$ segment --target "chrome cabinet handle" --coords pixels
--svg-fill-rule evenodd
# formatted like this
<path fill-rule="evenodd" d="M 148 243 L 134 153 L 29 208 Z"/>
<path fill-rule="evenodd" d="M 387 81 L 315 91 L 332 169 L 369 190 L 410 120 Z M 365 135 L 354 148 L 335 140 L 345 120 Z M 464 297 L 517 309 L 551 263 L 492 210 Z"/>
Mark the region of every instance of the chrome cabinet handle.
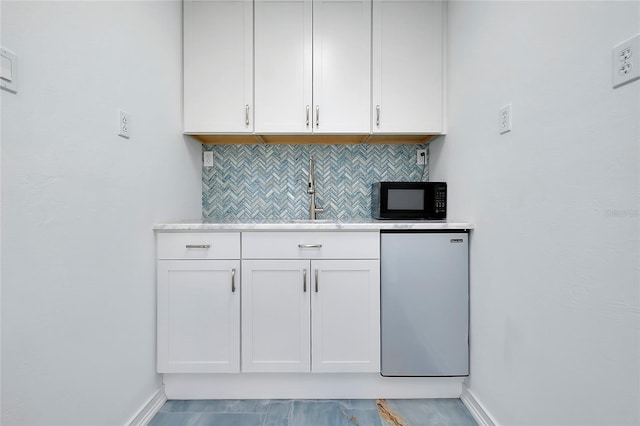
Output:
<path fill-rule="evenodd" d="M 307 128 L 309 126 L 310 112 L 310 106 L 308 105 L 306 105 L 306 124 Z"/>
<path fill-rule="evenodd" d="M 231 272 L 231 276 L 232 292 L 234 292 L 236 291 L 235 280 L 236 269 L 232 269 Z"/>
<path fill-rule="evenodd" d="M 319 277 L 318 269 L 315 269 L 315 292 L 318 293 Z"/>
<path fill-rule="evenodd" d="M 250 124 L 249 117 L 249 105 L 246 105 L 245 112 L 245 124 L 248 126 Z"/>
<path fill-rule="evenodd" d="M 303 291 L 306 292 L 307 292 L 307 270 L 305 269 L 303 269 Z"/>
<path fill-rule="evenodd" d="M 379 126 L 380 124 L 380 105 L 376 105 L 376 125 Z"/>
<path fill-rule="evenodd" d="M 191 244 L 187 244 L 185 247 L 185 248 L 190 249 L 206 249 L 210 248 L 210 245 L 208 244 L 201 244 L 197 245 Z"/>
<path fill-rule="evenodd" d="M 320 126 L 319 125 L 319 105 L 316 105 L 316 127 Z"/>
<path fill-rule="evenodd" d="M 322 244 L 300 244 L 297 246 L 301 249 L 317 248 L 321 248 L 322 246 Z"/>

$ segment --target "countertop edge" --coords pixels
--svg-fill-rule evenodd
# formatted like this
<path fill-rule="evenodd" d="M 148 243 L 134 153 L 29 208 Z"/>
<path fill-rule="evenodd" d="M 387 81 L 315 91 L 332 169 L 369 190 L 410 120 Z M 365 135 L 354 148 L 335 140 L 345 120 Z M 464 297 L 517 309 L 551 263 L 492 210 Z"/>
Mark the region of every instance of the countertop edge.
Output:
<path fill-rule="evenodd" d="M 153 230 L 157 232 L 186 231 L 321 231 L 344 230 L 356 231 L 387 230 L 469 230 L 474 229 L 473 223 L 465 222 L 418 221 L 373 221 L 371 222 L 341 222 L 319 223 L 293 223 L 287 222 L 277 223 L 246 223 L 242 222 L 230 223 L 179 222 L 154 224 Z"/>

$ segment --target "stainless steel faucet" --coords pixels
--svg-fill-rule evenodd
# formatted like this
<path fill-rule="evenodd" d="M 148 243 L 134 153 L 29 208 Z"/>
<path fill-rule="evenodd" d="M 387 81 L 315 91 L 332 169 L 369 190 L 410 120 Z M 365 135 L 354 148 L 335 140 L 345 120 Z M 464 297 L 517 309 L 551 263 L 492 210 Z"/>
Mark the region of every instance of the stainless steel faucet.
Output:
<path fill-rule="evenodd" d="M 317 207 L 316 204 L 315 193 L 314 162 L 313 157 L 310 157 L 309 162 L 309 172 L 307 192 L 311 197 L 310 201 L 309 216 L 309 220 L 316 220 L 316 214 L 321 213 L 325 210 L 321 207 Z"/>

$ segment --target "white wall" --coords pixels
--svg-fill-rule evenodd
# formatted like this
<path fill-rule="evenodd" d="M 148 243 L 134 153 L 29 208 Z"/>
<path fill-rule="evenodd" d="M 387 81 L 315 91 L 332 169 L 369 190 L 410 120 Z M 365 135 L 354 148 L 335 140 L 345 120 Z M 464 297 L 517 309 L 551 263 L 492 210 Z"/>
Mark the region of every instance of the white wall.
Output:
<path fill-rule="evenodd" d="M 19 94 L 2 94 L 2 422 L 7 425 L 121 425 L 128 421 L 162 384 L 155 370 L 155 280 L 153 223 L 169 219 L 201 217 L 201 173 L 199 144 L 183 140 L 181 133 L 181 5 L 179 1 L 73 2 L 17 2 L 2 0 L 2 44 L 19 55 Z M 116 136 L 118 107 L 131 113 L 131 140 Z"/>
<path fill-rule="evenodd" d="M 471 245 L 471 376 L 467 385 L 501 425 L 640 425 L 640 366 L 639 248 L 640 81 L 612 90 L 611 47 L 640 31 L 640 2 L 517 2 L 453 1 L 449 7 L 449 130 L 445 140 L 433 142 L 430 148 L 430 179 L 449 181 L 450 218 L 475 222 Z M 498 136 L 498 109 L 512 102 L 513 132 Z"/>
<path fill-rule="evenodd" d="M 0 100 L 0 426 L 2 422 L 1 418 L 2 408 L 2 393 L 1 389 L 2 377 L 1 371 L 2 359 L 2 346 L 1 342 L 2 318 L 2 270 L 2 199 L 1 195 L 2 183 L 2 141 L 1 137 L 2 133 L 2 103 Z M 3 46 L 2 41 L 2 8 L 0 4 L 0 46 Z"/>

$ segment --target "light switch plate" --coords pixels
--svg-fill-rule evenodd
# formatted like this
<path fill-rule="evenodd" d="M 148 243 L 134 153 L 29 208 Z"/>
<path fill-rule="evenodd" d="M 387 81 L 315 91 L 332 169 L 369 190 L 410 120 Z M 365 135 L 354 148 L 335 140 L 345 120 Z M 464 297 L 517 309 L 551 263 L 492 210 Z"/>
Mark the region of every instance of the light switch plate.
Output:
<path fill-rule="evenodd" d="M 640 78 L 640 33 L 620 43 L 613 48 L 612 66 L 613 80 L 613 87 L 616 88 Z"/>
<path fill-rule="evenodd" d="M 18 75 L 17 66 L 17 55 L 6 49 L 0 48 L 1 71 L 0 72 L 0 88 L 13 93 L 17 93 L 17 79 Z"/>

